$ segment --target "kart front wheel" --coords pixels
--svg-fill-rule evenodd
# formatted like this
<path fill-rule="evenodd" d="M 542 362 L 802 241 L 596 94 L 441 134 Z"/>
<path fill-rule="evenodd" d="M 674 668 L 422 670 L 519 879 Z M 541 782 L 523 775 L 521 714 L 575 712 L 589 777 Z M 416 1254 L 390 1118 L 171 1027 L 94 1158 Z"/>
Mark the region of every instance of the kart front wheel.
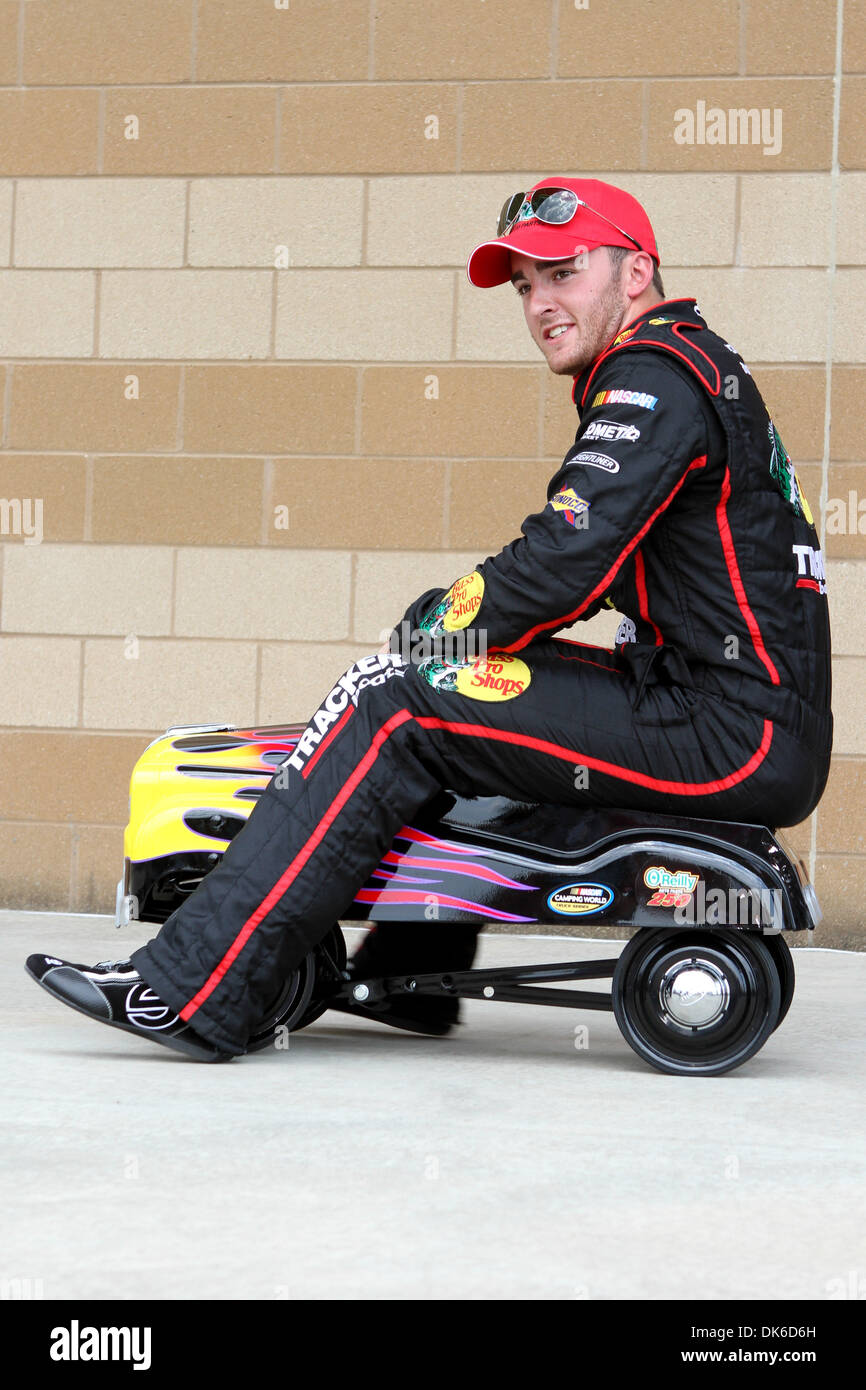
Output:
<path fill-rule="evenodd" d="M 718 1075 L 740 1066 L 761 1048 L 779 1021 L 782 999 L 780 970 L 768 945 L 757 935 L 743 931 L 690 932 L 642 929 L 627 944 L 618 959 L 612 982 L 613 1011 L 622 1034 L 634 1051 L 657 1070 L 674 1075 Z"/>

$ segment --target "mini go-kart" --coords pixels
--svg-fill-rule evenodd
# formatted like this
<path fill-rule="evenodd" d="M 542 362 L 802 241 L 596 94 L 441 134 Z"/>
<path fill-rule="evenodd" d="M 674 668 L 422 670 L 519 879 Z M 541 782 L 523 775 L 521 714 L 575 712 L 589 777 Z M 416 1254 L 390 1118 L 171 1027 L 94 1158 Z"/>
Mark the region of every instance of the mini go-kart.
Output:
<path fill-rule="evenodd" d="M 358 893 L 344 920 L 363 922 L 465 922 L 572 926 L 580 921 L 637 929 L 617 958 L 357 980 L 346 969 L 346 944 L 338 924 L 285 980 L 249 1042 L 248 1052 L 272 1045 L 276 1030 L 298 1031 L 320 1017 L 333 1001 L 353 999 L 366 1007 L 407 992 L 613 1012 L 625 1040 L 648 1064 L 665 1073 L 715 1075 L 731 1070 L 755 1054 L 786 1015 L 794 992 L 794 967 L 785 934 L 813 930 L 822 916 L 805 868 L 778 835 L 765 826 L 608 809 L 585 810 L 492 797 L 463 798 L 444 791 L 397 834 L 393 845 Z M 292 750 L 304 726 L 295 724 L 258 728 L 206 725 L 173 727 L 148 746 L 132 772 L 123 877 L 117 888 L 116 925 L 139 919 L 161 923 L 193 892 L 243 826 L 258 796 Z M 546 988 L 553 982 L 611 979 L 611 991 Z"/>

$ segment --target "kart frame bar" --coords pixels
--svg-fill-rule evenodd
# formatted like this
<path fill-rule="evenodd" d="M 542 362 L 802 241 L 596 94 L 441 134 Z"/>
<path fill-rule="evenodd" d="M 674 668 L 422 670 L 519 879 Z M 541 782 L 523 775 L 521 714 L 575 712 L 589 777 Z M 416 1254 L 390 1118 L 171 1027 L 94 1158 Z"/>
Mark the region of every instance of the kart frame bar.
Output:
<path fill-rule="evenodd" d="M 554 965 L 532 965 L 438 973 L 429 973 L 354 980 L 335 992 L 335 997 L 362 1002 L 368 1007 L 382 1000 L 408 994 L 438 995 L 445 994 L 454 997 L 548 1005 L 599 1011 L 613 1011 L 611 995 L 595 991 L 538 988 L 539 982 L 612 978 L 617 964 L 617 958 L 590 961 L 570 962 Z M 362 986 L 368 991 L 361 999 L 355 992 Z"/>

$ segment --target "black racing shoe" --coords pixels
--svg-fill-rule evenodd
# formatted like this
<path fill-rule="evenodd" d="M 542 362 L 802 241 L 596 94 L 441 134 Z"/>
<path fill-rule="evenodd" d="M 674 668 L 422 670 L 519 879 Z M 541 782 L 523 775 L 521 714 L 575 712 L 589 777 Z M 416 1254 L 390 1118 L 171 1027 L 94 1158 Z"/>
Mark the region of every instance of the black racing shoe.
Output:
<path fill-rule="evenodd" d="M 201 1061 L 216 1062 L 232 1060 L 233 1054 L 219 1050 L 192 1030 L 147 984 L 129 960 L 100 962 L 91 967 L 35 953 L 27 959 L 25 968 L 34 980 L 55 997 L 91 1018 L 161 1044 Z"/>
<path fill-rule="evenodd" d="M 370 931 L 359 949 L 347 964 L 345 973 L 349 979 L 357 981 L 399 975 L 434 973 L 469 969 L 474 958 L 477 942 L 477 929 L 463 924 L 444 924 L 429 928 L 426 924 L 404 923 L 379 923 Z M 410 995 L 406 994 L 364 1004 L 348 998 L 328 1004 L 332 1009 L 367 1018 L 396 1028 L 432 1036 L 445 1036 L 459 1021 L 460 1000 L 446 995 Z"/>

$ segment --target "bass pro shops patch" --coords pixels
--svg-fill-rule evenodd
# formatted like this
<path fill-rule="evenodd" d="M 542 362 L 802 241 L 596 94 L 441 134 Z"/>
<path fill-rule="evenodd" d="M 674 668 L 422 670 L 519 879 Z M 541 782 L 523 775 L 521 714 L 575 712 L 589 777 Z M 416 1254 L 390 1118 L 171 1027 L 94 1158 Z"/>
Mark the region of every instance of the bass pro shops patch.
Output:
<path fill-rule="evenodd" d="M 470 698 L 490 702 L 499 702 L 512 699 L 523 693 L 532 681 L 530 667 L 522 659 L 507 653 L 495 653 L 471 661 L 448 663 L 438 658 L 432 658 L 420 664 L 418 669 L 428 683 L 438 691 L 454 691 Z"/>
<path fill-rule="evenodd" d="M 484 579 L 478 571 L 474 572 L 455 581 L 440 601 L 424 618 L 421 624 L 422 629 L 436 636 L 444 630 L 451 632 L 457 631 L 470 625 L 480 610 L 484 592 Z"/>

